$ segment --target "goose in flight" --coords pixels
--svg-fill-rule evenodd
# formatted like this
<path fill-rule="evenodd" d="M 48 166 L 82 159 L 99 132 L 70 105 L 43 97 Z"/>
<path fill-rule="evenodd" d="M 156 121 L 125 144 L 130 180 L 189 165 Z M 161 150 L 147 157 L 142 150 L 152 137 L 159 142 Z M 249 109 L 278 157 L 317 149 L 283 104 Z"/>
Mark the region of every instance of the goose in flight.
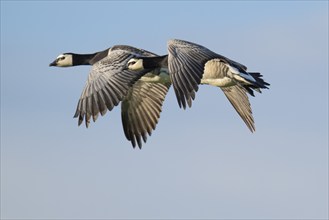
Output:
<path fill-rule="evenodd" d="M 179 106 L 185 109 L 187 104 L 191 108 L 192 102 L 195 98 L 195 94 L 198 90 L 199 84 L 209 85 L 219 87 L 245 123 L 252 133 L 255 131 L 254 119 L 253 119 L 251 106 L 247 94 L 254 96 L 254 91 L 261 92 L 261 89 L 267 89 L 270 84 L 264 81 L 261 74 L 256 72 L 247 72 L 247 67 L 226 57 L 218 54 L 200 45 L 191 42 L 174 39 L 167 42 L 168 55 L 160 57 L 144 57 L 132 58 L 129 62 L 133 64 L 128 66 L 130 70 L 139 70 L 163 67 L 168 67 L 170 78 L 172 82 Z"/>
<path fill-rule="evenodd" d="M 105 50 L 91 54 L 62 53 L 48 66 L 66 67 L 82 65 L 92 65 L 86 84 L 79 99 L 75 115 L 78 119 L 79 126 L 84 120 L 87 128 L 89 126 L 91 117 L 95 123 L 99 114 L 104 115 L 108 110 L 110 111 L 121 102 L 121 113 L 123 129 L 126 137 L 131 143 L 135 149 L 136 143 L 141 150 L 142 146 L 142 140 L 146 143 L 147 137 L 155 129 L 159 119 L 163 102 L 171 84 L 167 69 L 165 68 L 153 68 L 150 70 L 145 68 L 140 71 L 133 71 L 128 68 L 128 65 L 134 65 L 133 59 L 140 56 L 147 57 L 157 57 L 157 55 L 148 51 L 124 45 L 117 45 Z"/>

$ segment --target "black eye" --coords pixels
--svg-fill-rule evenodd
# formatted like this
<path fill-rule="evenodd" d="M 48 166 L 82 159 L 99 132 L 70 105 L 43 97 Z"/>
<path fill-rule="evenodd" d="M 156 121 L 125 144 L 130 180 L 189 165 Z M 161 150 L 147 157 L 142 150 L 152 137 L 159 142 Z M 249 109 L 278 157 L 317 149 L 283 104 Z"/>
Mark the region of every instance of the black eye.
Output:
<path fill-rule="evenodd" d="M 65 57 L 58 57 L 60 58 L 57 58 L 56 62 L 57 60 L 57 62 L 65 59 Z"/>
<path fill-rule="evenodd" d="M 128 64 L 130 65 L 134 65 L 136 62 L 137 61 L 132 61 Z"/>

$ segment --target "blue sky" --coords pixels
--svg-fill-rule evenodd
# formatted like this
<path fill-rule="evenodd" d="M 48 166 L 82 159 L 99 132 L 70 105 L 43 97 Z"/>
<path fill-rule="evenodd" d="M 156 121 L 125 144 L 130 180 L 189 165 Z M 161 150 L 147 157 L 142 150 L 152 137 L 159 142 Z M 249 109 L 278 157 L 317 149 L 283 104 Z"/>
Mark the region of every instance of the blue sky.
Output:
<path fill-rule="evenodd" d="M 256 1 L 248 2 L 236 1 L 174 2 L 126 1 L 122 2 L 110 1 L 54 1 L 50 2 L 32 1 L 1 1 L 1 218 L 64 219 L 158 218 L 273 219 L 328 219 L 328 1 Z M 120 108 L 116 108 L 90 125 L 89 129 L 78 127 L 73 115 L 90 67 L 61 68 L 51 68 L 47 65 L 62 52 L 89 53 L 102 50 L 116 44 L 126 44 L 146 49 L 159 54 L 166 54 L 166 41 L 172 38 L 184 39 L 203 45 L 216 52 L 246 65 L 250 71 L 260 71 L 271 85 L 270 89 L 250 98 L 256 123 L 256 133 L 251 134 L 218 88 L 201 86 L 191 109 L 185 110 L 179 109 L 173 90 L 168 93 L 158 126 L 141 150 L 133 149 L 124 136 L 121 124 Z"/>

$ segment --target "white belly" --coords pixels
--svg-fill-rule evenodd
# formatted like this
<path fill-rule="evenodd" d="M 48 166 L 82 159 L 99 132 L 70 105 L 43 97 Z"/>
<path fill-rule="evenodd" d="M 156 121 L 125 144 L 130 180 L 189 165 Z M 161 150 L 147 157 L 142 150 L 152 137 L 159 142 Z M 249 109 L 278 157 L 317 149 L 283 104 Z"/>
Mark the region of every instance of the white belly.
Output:
<path fill-rule="evenodd" d="M 219 59 L 212 59 L 205 63 L 203 76 L 201 80 L 201 84 L 206 84 L 219 87 L 225 87 L 235 85 L 234 81 L 229 77 L 227 75 L 228 68 L 225 64 L 221 63 Z"/>
<path fill-rule="evenodd" d="M 206 79 L 202 78 L 201 80 L 201 84 L 205 84 L 214 86 L 219 87 L 224 87 L 231 86 L 235 85 L 235 83 L 231 78 L 225 77 L 224 78 L 218 79 Z"/>
<path fill-rule="evenodd" d="M 218 59 L 212 59 L 205 63 L 204 68 L 203 78 L 207 79 L 209 78 L 213 79 L 222 78 L 225 76 L 228 69 L 228 67 L 224 64 Z"/>

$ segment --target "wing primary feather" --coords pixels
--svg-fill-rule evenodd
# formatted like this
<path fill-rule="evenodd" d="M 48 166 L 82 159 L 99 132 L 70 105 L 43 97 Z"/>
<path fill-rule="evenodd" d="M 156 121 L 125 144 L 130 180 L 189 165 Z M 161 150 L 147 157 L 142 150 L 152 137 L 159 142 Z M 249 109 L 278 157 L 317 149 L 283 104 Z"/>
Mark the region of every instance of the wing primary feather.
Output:
<path fill-rule="evenodd" d="M 237 86 L 234 86 L 222 88 L 222 90 L 236 111 L 240 116 L 241 118 L 245 123 L 251 132 L 254 132 L 255 130 L 254 120 L 252 114 L 251 106 L 248 98 L 246 90 L 241 86 L 239 85 L 235 85 Z"/>

